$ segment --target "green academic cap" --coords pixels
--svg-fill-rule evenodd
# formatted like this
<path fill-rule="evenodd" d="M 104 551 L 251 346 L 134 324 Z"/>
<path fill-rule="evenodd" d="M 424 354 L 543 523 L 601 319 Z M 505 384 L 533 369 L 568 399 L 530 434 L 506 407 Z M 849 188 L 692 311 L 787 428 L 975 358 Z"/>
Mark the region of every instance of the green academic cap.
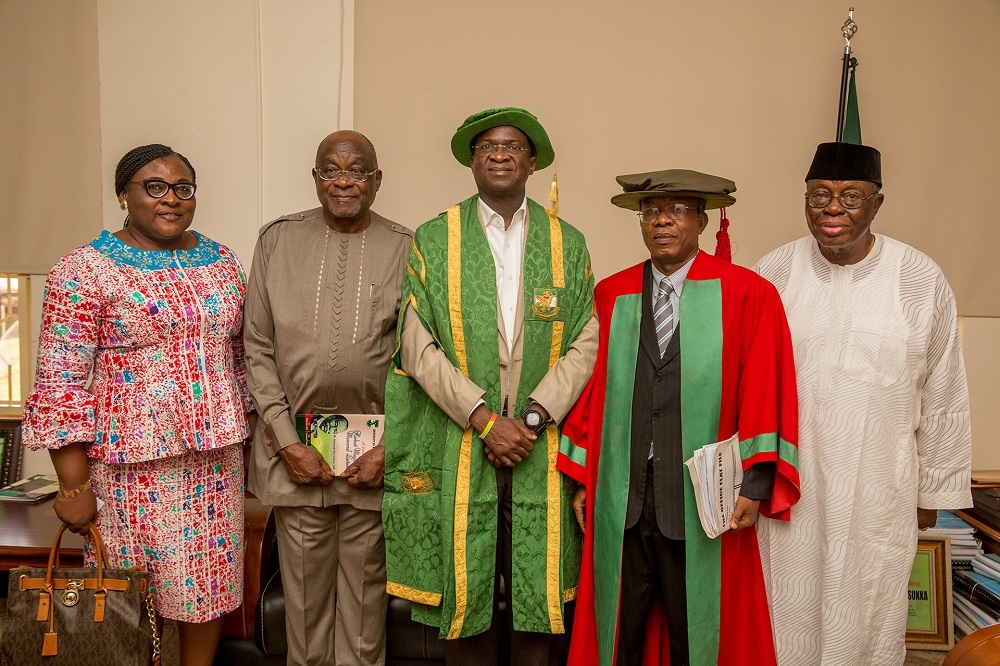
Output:
<path fill-rule="evenodd" d="M 555 157 L 554 151 L 547 133 L 534 115 L 524 109 L 513 107 L 505 107 L 485 110 L 469 116 L 456 131 L 451 142 L 451 149 L 456 159 L 465 166 L 471 166 L 471 155 L 470 144 L 476 136 L 492 128 L 503 126 L 512 126 L 523 132 L 531 142 L 535 151 L 536 169 L 541 170 L 551 165 Z"/>

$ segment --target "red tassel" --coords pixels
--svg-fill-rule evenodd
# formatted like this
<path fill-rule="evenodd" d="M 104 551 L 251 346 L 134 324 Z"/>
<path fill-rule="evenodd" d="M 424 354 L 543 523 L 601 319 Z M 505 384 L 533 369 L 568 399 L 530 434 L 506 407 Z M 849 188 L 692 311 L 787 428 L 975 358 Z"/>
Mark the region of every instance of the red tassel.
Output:
<path fill-rule="evenodd" d="M 726 215 L 726 208 L 721 208 L 720 230 L 716 233 L 717 243 L 715 254 L 716 257 L 727 261 L 732 262 L 732 250 L 730 237 L 728 233 L 729 221 Z"/>

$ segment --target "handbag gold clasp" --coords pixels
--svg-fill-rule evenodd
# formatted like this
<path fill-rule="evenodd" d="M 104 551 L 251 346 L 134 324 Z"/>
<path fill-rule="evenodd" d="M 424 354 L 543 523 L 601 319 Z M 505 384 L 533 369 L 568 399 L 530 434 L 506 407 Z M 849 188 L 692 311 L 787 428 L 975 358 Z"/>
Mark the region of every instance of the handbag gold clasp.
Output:
<path fill-rule="evenodd" d="M 62 596 L 62 601 L 65 606 L 71 607 L 77 604 L 80 599 L 80 593 L 84 588 L 84 579 L 72 579 L 67 582 L 65 591 Z"/>

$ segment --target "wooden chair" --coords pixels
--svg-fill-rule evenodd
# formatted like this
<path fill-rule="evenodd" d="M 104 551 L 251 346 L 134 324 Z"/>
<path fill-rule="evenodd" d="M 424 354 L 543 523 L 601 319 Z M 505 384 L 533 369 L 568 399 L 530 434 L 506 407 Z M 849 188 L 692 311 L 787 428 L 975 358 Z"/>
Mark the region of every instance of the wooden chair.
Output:
<path fill-rule="evenodd" d="M 1000 625 L 992 625 L 973 632 L 956 644 L 946 657 L 941 666 L 994 666 L 1000 663 Z"/>

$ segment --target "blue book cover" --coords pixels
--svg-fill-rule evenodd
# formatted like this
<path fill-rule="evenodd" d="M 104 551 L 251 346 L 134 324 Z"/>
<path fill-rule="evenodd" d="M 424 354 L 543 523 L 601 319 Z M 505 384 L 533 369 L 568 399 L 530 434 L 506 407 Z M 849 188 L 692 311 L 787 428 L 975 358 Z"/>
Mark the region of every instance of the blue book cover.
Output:
<path fill-rule="evenodd" d="M 960 534 L 963 533 L 972 533 L 975 529 L 963 520 L 951 512 L 946 510 L 937 510 L 937 521 L 935 526 L 930 530 L 939 532 Z"/>

